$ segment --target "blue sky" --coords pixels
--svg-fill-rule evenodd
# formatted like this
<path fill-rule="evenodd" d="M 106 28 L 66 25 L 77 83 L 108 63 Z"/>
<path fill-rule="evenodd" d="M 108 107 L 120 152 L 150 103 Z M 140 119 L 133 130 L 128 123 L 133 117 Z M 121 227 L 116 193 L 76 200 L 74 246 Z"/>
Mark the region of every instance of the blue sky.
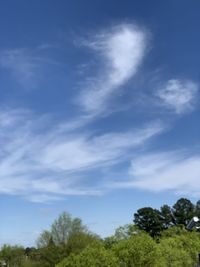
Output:
<path fill-rule="evenodd" d="M 137 1 L 91 0 L 61 1 L 45 0 L 27 1 L 23 0 L 15 1 L 8 0 L 0 3 L 0 31 L 1 35 L 0 50 L 0 145 L 0 204 L 1 214 L 0 243 L 20 243 L 26 246 L 33 245 L 40 232 L 48 228 L 56 217 L 64 210 L 81 218 L 90 229 L 103 236 L 111 235 L 115 228 L 126 223 L 132 223 L 133 214 L 138 208 L 146 206 L 159 207 L 165 203 L 172 205 L 179 197 L 186 197 L 195 202 L 200 198 L 200 127 L 199 123 L 200 109 L 199 100 L 200 66 L 199 1 Z"/>

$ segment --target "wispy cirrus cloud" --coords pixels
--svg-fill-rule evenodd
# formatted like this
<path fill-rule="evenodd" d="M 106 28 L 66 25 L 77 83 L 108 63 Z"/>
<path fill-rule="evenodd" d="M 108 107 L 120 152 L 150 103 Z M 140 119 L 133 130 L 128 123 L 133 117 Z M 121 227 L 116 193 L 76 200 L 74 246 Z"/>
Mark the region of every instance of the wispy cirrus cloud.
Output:
<path fill-rule="evenodd" d="M 6 110 L 8 111 L 1 111 L 1 117 L 4 119 L 0 125 L 1 140 L 0 165 L 0 192 L 6 194 L 12 194 L 22 196 L 32 201 L 43 201 L 56 200 L 68 195 L 98 195 L 102 193 L 101 190 L 81 185 L 84 177 L 91 178 L 88 171 L 108 166 L 113 166 L 124 160 L 127 156 L 127 152 L 136 149 L 141 146 L 153 137 L 163 131 L 164 127 L 161 123 L 152 123 L 144 126 L 139 129 L 132 129 L 127 132 L 114 132 L 100 135 L 91 133 L 73 133 L 63 130 L 58 131 L 54 129 L 59 127 L 59 123 L 53 127 L 44 127 L 44 120 L 35 116 L 30 112 L 15 110 L 17 111 Z"/>
<path fill-rule="evenodd" d="M 95 133 L 85 127 L 99 117 L 95 116 L 101 114 L 108 110 L 108 102 L 112 95 L 137 73 L 147 49 L 147 33 L 142 29 L 131 24 L 122 24 L 101 32 L 84 44 L 92 49 L 101 61 L 99 74 L 85 87 L 78 94 L 77 100 L 82 112 L 79 117 L 72 117 L 71 121 L 58 121 L 52 124 L 49 116 L 37 116 L 26 110 L 0 110 L 0 193 L 18 195 L 34 202 L 46 202 L 59 200 L 68 195 L 101 195 L 103 191 L 112 187 L 132 187 L 158 191 L 171 189 L 178 192 L 178 186 L 182 191 L 191 188 L 190 193 L 194 191 L 189 182 L 187 174 L 194 168 L 196 174 L 198 171 L 199 156 L 184 158 L 178 153 L 171 153 L 151 154 L 145 157 L 139 157 L 133 161 L 130 173 L 133 179 L 129 181 L 119 181 L 115 183 L 107 176 L 106 185 L 102 182 L 102 187 L 94 186 L 101 183 L 90 174 L 94 170 L 99 172 L 104 168 L 111 167 L 113 172 L 115 166 L 124 162 L 128 163 L 138 150 L 151 139 L 162 132 L 166 127 L 158 121 L 143 125 L 139 123 L 137 127 L 131 127 L 125 131 L 111 132 Z M 171 79 L 154 93 L 160 106 L 171 110 L 178 114 L 182 114 L 193 109 L 192 105 L 198 93 L 198 85 L 194 82 L 186 80 Z M 34 57 L 24 49 L 6 50 L 0 56 L 0 66 L 10 71 L 22 86 L 34 83 L 40 57 Z M 92 185 L 84 185 L 84 178 L 93 179 Z M 197 175 L 193 173 L 193 180 L 197 181 Z M 184 174 L 182 178 L 175 180 L 176 175 L 180 176 Z M 46 49 L 46 45 L 40 49 Z"/>
<path fill-rule="evenodd" d="M 182 150 L 180 151 L 175 151 L 155 153 L 150 153 L 146 155 L 137 157 L 132 160 L 131 166 L 129 171 L 130 179 L 125 182 L 120 183 L 120 182 L 114 185 L 123 188 L 138 188 L 144 190 L 155 192 L 170 191 L 176 194 L 198 197 L 200 196 L 200 182 L 199 178 L 200 170 L 200 153 L 191 153 L 187 151 Z"/>
<path fill-rule="evenodd" d="M 199 86 L 195 82 L 188 80 L 170 79 L 172 80 L 167 81 L 167 83 L 157 90 L 155 94 L 160 100 L 159 104 L 160 104 L 166 108 L 173 111 L 178 114 L 182 114 L 193 110 L 194 109 L 194 105 L 198 92 Z"/>
<path fill-rule="evenodd" d="M 1 50 L 0 53 L 0 68 L 6 70 L 19 85 L 23 88 L 27 90 L 34 88 L 38 86 L 38 82 L 40 79 L 45 69 L 48 69 L 50 65 L 60 66 L 60 64 L 51 58 L 46 56 L 44 52 L 53 46 L 47 44 L 45 45 L 38 46 L 31 48 L 20 48 Z"/>
<path fill-rule="evenodd" d="M 34 87 L 36 78 L 36 73 L 38 70 L 38 59 L 34 57 L 29 52 L 27 49 L 21 49 L 23 48 L 19 49 L 13 49 L 2 51 L 0 54 L 0 64 L 1 68 L 3 68 L 9 71 L 14 78 L 19 84 L 25 88 L 30 88 Z"/>
<path fill-rule="evenodd" d="M 147 33 L 137 26 L 130 24 L 121 24 L 111 28 L 96 35 L 89 41 L 83 43 L 96 52 L 102 65 L 100 74 L 95 78 L 93 78 L 79 96 L 78 101 L 84 110 L 88 112 L 101 113 L 105 108 L 109 99 L 114 92 L 116 90 L 122 86 L 132 77 L 136 74 L 146 52 L 147 44 Z"/>

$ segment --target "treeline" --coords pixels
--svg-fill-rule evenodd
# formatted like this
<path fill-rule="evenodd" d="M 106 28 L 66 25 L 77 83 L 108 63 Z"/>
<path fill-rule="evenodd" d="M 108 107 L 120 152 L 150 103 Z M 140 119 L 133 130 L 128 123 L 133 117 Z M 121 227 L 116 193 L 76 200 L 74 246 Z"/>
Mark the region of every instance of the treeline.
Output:
<path fill-rule="evenodd" d="M 172 226 L 182 225 L 187 226 L 187 225 L 191 219 L 191 218 L 195 216 L 200 217 L 200 200 L 195 204 L 194 204 L 189 200 L 185 198 L 181 198 L 171 207 L 167 205 L 163 205 L 158 211 L 158 209 L 154 209 L 150 207 L 145 207 L 138 210 L 134 215 L 134 223 L 141 229 L 145 231 L 151 235 L 151 236 L 155 236 L 159 235 L 162 231 L 167 229 Z"/>
<path fill-rule="evenodd" d="M 200 252 L 200 233 L 195 229 L 192 231 L 187 231 L 185 227 L 193 216 L 200 216 L 200 202 L 194 205 L 187 199 L 180 199 L 171 207 L 164 205 L 158 210 L 150 207 L 141 208 L 134 214 L 133 218 L 134 224 L 130 224 L 120 227 L 116 230 L 114 235 L 103 239 L 88 230 L 79 218 L 73 218 L 66 212 L 62 213 L 53 223 L 50 229 L 42 232 L 37 241 L 37 247 L 27 248 L 16 246 L 4 245 L 0 251 L 0 262 L 10 267 L 109 267 L 182 267 L 194 267 L 198 260 L 198 256 Z"/>

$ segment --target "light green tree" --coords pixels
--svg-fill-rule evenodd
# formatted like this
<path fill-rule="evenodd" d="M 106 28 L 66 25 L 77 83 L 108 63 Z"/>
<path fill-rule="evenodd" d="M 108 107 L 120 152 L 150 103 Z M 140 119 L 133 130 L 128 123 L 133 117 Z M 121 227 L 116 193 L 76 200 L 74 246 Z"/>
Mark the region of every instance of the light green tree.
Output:
<path fill-rule="evenodd" d="M 117 258 L 111 250 L 106 250 L 103 245 L 97 244 L 95 244 L 97 245 L 89 246 L 85 249 L 78 255 L 72 254 L 61 262 L 55 267 L 120 267 L 119 263 Z"/>
<path fill-rule="evenodd" d="M 65 244 L 65 249 L 68 255 L 72 253 L 77 254 L 81 253 L 86 247 L 90 245 L 90 246 L 100 244 L 100 245 L 104 243 L 103 242 L 100 238 L 100 237 L 91 233 L 87 233 L 82 232 L 78 233 L 75 233 L 71 235 L 70 236 L 66 245 Z"/>
<path fill-rule="evenodd" d="M 115 235 L 116 240 L 120 240 L 127 239 L 134 235 L 138 234 L 142 231 L 135 225 L 131 224 L 126 224 L 126 225 L 118 227 L 115 231 L 114 237 Z"/>
<path fill-rule="evenodd" d="M 37 246 L 40 248 L 48 246 L 49 243 L 52 238 L 52 235 L 50 231 L 44 230 L 40 235 L 37 241 Z"/>
<path fill-rule="evenodd" d="M 70 214 L 66 212 L 63 212 L 53 223 L 51 226 L 50 232 L 46 230 L 42 232 L 37 241 L 38 248 L 39 247 L 43 247 L 47 246 L 50 240 L 51 239 L 52 239 L 55 245 L 63 245 L 67 244 L 67 242 L 70 236 L 77 233 L 84 233 L 88 232 L 87 227 L 81 223 L 83 222 L 78 218 L 72 218 Z"/>
<path fill-rule="evenodd" d="M 126 240 L 123 240 L 114 245 L 112 249 L 119 260 L 120 262 L 120 266 L 127 267 L 155 267 L 156 260 L 157 254 L 156 243 L 148 234 L 140 233 L 142 234 L 132 236 L 132 237 Z"/>
<path fill-rule="evenodd" d="M 171 237 L 166 239 L 161 240 L 159 244 L 157 246 L 158 255 L 157 256 L 156 267 L 194 267 L 194 262 L 190 256 L 189 252 L 183 248 L 182 243 L 175 237 Z"/>

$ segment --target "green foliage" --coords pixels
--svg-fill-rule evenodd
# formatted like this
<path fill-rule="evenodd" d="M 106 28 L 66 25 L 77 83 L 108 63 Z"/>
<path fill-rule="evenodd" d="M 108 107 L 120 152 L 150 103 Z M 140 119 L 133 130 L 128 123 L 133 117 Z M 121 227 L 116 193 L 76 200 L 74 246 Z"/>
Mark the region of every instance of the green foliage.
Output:
<path fill-rule="evenodd" d="M 193 267 L 195 265 L 194 264 L 188 252 L 182 248 L 181 244 L 177 238 L 175 238 L 169 237 L 171 238 L 163 239 L 157 246 L 158 254 L 157 261 L 156 265 L 160 267 L 185 267 L 185 266 L 189 267 Z"/>
<path fill-rule="evenodd" d="M 175 223 L 178 224 L 182 224 L 186 226 L 189 222 L 192 217 L 194 216 L 195 212 L 195 208 L 191 201 L 185 198 L 181 198 L 174 204 L 173 209 L 173 214 L 175 219 Z"/>
<path fill-rule="evenodd" d="M 112 252 L 112 251 L 107 250 L 102 246 L 104 245 L 97 245 L 89 246 L 78 255 L 71 254 L 68 258 L 65 259 L 60 263 L 55 267 L 120 267 L 118 260 Z"/>
<path fill-rule="evenodd" d="M 199 233 L 194 231 L 193 232 L 189 232 L 184 228 L 175 226 L 170 228 L 163 232 L 162 236 L 158 244 L 158 250 L 160 255 L 159 258 L 160 259 L 162 264 L 157 266 L 191 266 L 193 267 L 198 261 L 198 255 L 200 252 L 200 235 Z"/>
<path fill-rule="evenodd" d="M 48 246 L 49 243 L 52 237 L 52 235 L 50 231 L 44 230 L 40 235 L 37 241 L 37 245 L 39 248 Z"/>
<path fill-rule="evenodd" d="M 24 258 L 22 261 L 20 266 L 17 267 L 41 267 L 42 265 L 38 262 L 33 261 L 28 258 Z"/>
<path fill-rule="evenodd" d="M 55 245 L 63 245 L 67 244 L 69 237 L 74 234 L 88 232 L 87 228 L 83 225 L 81 220 L 79 218 L 75 218 L 73 219 L 69 213 L 65 212 L 63 212 L 53 223 L 51 227 L 51 231 L 46 231 L 48 230 L 43 231 L 38 239 L 37 244 L 39 248 L 47 246 L 50 240 L 52 239 Z"/>
<path fill-rule="evenodd" d="M 114 235 L 116 239 L 117 240 L 121 240 L 126 239 L 138 233 L 139 231 L 139 230 L 136 225 L 130 224 L 126 224 L 126 225 L 118 227 L 115 231 L 115 235 Z"/>
<path fill-rule="evenodd" d="M 115 234 L 113 236 L 107 237 L 104 240 L 104 244 L 105 248 L 109 249 L 111 248 L 117 243 L 121 240 L 127 239 L 134 235 L 141 233 L 141 230 L 136 226 L 132 224 L 126 224 L 126 225 L 118 227 L 115 231 Z"/>
<path fill-rule="evenodd" d="M 106 249 L 111 249 L 118 241 L 115 236 L 109 236 L 111 237 L 106 237 L 104 240 L 104 245 Z"/>
<path fill-rule="evenodd" d="M 194 206 L 189 200 L 182 198 L 177 201 L 172 208 L 167 205 L 163 205 L 159 210 L 148 207 L 139 209 L 134 215 L 134 219 L 135 225 L 129 224 L 117 228 L 114 235 L 106 238 L 103 240 L 95 234 L 90 233 L 78 218 L 73 218 L 66 212 L 62 213 L 53 223 L 50 229 L 43 231 L 38 240 L 38 248 L 25 248 L 18 246 L 14 246 L 4 245 L 0 251 L 0 262 L 6 262 L 8 267 L 92 267 L 192 267 L 197 264 L 200 251 L 200 234 L 197 230 L 187 231 L 185 226 L 193 216 L 200 216 L 200 200 Z"/>
<path fill-rule="evenodd" d="M 172 208 L 170 206 L 166 205 L 161 206 L 160 210 L 154 209 L 150 207 L 145 207 L 138 210 L 137 211 L 134 215 L 134 222 L 136 226 L 140 229 L 145 231 L 151 235 L 152 237 L 159 236 L 162 232 L 164 230 L 176 225 L 181 225 L 185 226 L 188 224 L 192 217 L 196 216 L 200 217 L 200 201 L 197 202 L 196 205 L 192 204 L 191 201 L 185 198 L 181 198 L 174 204 Z"/>
<path fill-rule="evenodd" d="M 72 218 L 70 214 L 63 212 L 53 223 L 50 231 L 45 230 L 40 236 L 37 242 L 38 249 L 29 251 L 29 258 L 35 265 L 33 266 L 53 267 L 59 262 L 70 254 L 72 253 L 79 254 L 85 248 L 89 245 L 95 243 L 95 244 L 101 242 L 99 237 L 93 234 L 89 233 L 86 227 L 84 226 L 79 218 Z"/>
<path fill-rule="evenodd" d="M 145 231 L 151 235 L 153 237 L 160 234 L 163 229 L 164 229 L 163 224 L 163 219 L 160 212 L 156 209 L 154 209 L 150 207 L 146 207 L 138 210 L 134 215 L 134 223 L 141 229 Z"/>
<path fill-rule="evenodd" d="M 1 248 L 0 255 L 0 259 L 4 261 L 10 267 L 21 266 L 22 261 L 23 261 L 25 256 L 24 252 L 25 252 L 24 248 L 20 246 L 15 246 L 5 245 Z"/>
<path fill-rule="evenodd" d="M 199 217 L 200 219 L 200 200 L 198 200 L 195 206 L 195 216 Z"/>
<path fill-rule="evenodd" d="M 196 263 L 198 259 L 198 255 L 200 252 L 200 237 L 199 233 L 193 232 L 187 232 L 187 233 L 180 235 L 178 238 L 182 245 L 182 248 L 189 253 L 191 259 L 192 259 L 194 265 Z"/>
<path fill-rule="evenodd" d="M 173 226 L 163 231 L 161 235 L 162 238 L 169 237 L 173 237 L 183 235 L 187 233 L 188 232 L 185 228 L 184 226 L 180 225 L 178 226 Z"/>
<path fill-rule="evenodd" d="M 73 219 L 72 220 L 71 215 L 65 212 L 59 216 L 57 220 L 55 220 L 51 227 L 51 232 L 53 240 L 54 241 L 56 245 L 62 244 L 62 245 L 67 243 L 69 237 L 74 231 L 76 232 L 80 232 L 84 230 L 84 228 L 82 225 L 81 220 L 77 218 Z"/>
<path fill-rule="evenodd" d="M 162 207 L 161 205 L 160 211 L 162 218 L 163 228 L 166 229 L 175 224 L 175 220 L 172 209 L 167 205 L 163 205 Z"/>
<path fill-rule="evenodd" d="M 49 246 L 44 247 L 34 250 L 29 254 L 29 258 L 35 266 L 40 267 L 38 266 L 49 267 L 53 267 L 64 258 L 68 255 L 67 250 L 66 252 L 65 246 L 56 246 L 51 240 L 48 245 Z"/>
<path fill-rule="evenodd" d="M 118 258 L 120 262 L 120 266 L 125 267 L 133 267 L 131 266 L 138 267 L 151 267 L 155 266 L 157 255 L 156 242 L 147 234 L 141 234 L 137 235 L 137 234 L 126 240 L 121 241 L 113 247 L 113 250 L 115 254 Z"/>
<path fill-rule="evenodd" d="M 94 245 L 98 244 L 102 244 L 102 240 L 96 235 L 90 233 L 86 233 L 82 232 L 83 233 L 75 233 L 70 236 L 66 245 L 66 250 L 67 254 L 74 253 L 74 254 L 78 254 L 84 249 L 88 246 L 94 244 Z"/>

